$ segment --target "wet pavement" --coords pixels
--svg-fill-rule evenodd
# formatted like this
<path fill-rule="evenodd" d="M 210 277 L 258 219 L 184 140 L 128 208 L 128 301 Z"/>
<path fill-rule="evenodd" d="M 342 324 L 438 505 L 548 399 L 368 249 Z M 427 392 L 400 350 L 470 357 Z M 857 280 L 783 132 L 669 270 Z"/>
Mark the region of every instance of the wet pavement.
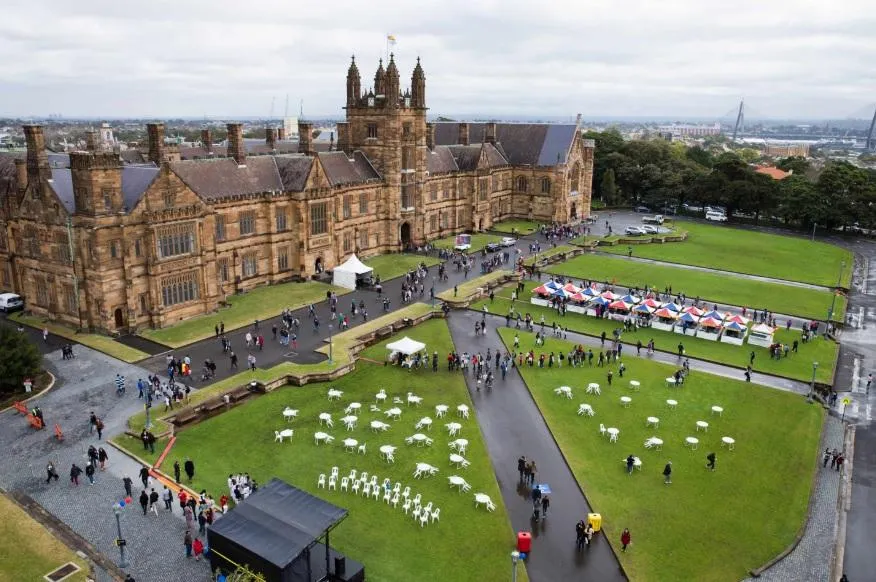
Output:
<path fill-rule="evenodd" d="M 528 575 L 533 582 L 576 580 L 620 581 L 627 579 L 603 533 L 596 535 L 590 548 L 578 551 L 575 546 L 575 524 L 592 510 L 589 505 L 521 377 L 515 368 L 490 391 L 476 391 L 468 374 L 466 379 L 504 501 L 515 531 L 528 530 L 533 534 L 532 550 L 526 564 Z M 473 336 L 474 323 L 480 316 L 473 311 L 452 311 L 448 321 L 457 351 L 484 352 L 488 348 L 505 349 L 494 327 L 486 336 Z M 537 462 L 539 478 L 549 484 L 552 490 L 549 517 L 538 522 L 532 521 L 532 504 L 529 498 L 530 488 L 520 483 L 516 460 L 521 455 Z M 620 536 L 620 532 L 608 531 L 608 535 Z"/>

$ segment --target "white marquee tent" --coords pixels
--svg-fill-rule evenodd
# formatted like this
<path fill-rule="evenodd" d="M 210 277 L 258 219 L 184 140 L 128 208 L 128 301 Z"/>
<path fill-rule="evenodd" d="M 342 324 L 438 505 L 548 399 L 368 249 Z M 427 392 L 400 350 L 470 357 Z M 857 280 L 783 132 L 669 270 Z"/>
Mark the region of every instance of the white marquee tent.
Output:
<path fill-rule="evenodd" d="M 373 269 L 362 263 L 354 254 L 345 262 L 341 265 L 335 268 L 333 272 L 333 285 L 356 290 L 356 283 L 358 278 L 373 271 Z"/>
<path fill-rule="evenodd" d="M 416 341 L 406 336 L 403 338 L 395 342 L 387 344 L 386 348 L 392 352 L 397 352 L 406 355 L 411 355 L 419 352 L 425 349 L 426 344 Z"/>

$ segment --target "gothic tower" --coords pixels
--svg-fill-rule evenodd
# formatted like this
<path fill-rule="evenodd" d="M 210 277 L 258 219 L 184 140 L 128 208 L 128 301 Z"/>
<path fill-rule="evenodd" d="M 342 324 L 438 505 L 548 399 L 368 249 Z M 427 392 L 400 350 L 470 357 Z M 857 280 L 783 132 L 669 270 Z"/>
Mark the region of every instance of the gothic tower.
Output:
<path fill-rule="evenodd" d="M 346 103 L 347 107 L 355 107 L 361 98 L 361 80 L 358 68 L 355 62 L 355 55 L 351 59 L 351 63 L 347 75 L 347 96 Z"/>

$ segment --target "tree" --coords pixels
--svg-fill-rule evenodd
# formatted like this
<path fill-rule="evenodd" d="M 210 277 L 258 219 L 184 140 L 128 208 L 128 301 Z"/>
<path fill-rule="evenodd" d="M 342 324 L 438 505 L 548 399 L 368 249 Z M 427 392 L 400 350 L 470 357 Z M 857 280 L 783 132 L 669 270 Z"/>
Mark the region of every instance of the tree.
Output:
<path fill-rule="evenodd" d="M 0 373 L 0 392 L 10 393 L 23 389 L 23 380 L 28 377 L 32 377 L 39 373 L 41 366 L 41 355 L 38 349 L 29 339 L 26 334 L 21 333 L 3 324 L 0 328 Z"/>
<path fill-rule="evenodd" d="M 776 165 L 779 169 L 792 172 L 792 173 L 798 175 L 804 175 L 809 170 L 811 166 L 809 162 L 806 158 L 799 156 L 792 156 L 780 159 Z"/>
<path fill-rule="evenodd" d="M 608 206 L 616 203 L 618 196 L 618 191 L 615 178 L 614 169 L 609 169 L 604 173 L 600 188 L 600 192 L 603 200 Z"/>
<path fill-rule="evenodd" d="M 707 168 L 711 168 L 714 162 L 713 156 L 710 151 L 704 149 L 699 146 L 694 146 L 686 150 L 686 157 L 699 165 Z"/>

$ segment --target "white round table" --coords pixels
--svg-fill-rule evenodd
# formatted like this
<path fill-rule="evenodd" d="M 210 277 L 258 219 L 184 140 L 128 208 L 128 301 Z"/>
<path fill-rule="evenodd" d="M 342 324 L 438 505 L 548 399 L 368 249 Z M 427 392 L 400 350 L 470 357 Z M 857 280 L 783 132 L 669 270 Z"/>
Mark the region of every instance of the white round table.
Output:
<path fill-rule="evenodd" d="M 712 414 L 716 414 L 720 416 L 722 416 L 723 411 L 723 407 L 719 406 L 716 405 L 711 407 Z"/>
<path fill-rule="evenodd" d="M 722 440 L 722 447 L 726 445 L 728 448 L 728 450 L 734 450 L 735 446 L 735 439 L 732 438 L 727 436 L 723 436 L 721 440 Z"/>
<path fill-rule="evenodd" d="M 611 427 L 606 429 L 606 431 L 609 435 L 610 439 L 609 438 L 610 442 L 617 441 L 619 433 L 619 429 L 614 427 Z"/>
<path fill-rule="evenodd" d="M 697 432 L 701 429 L 702 429 L 706 432 L 708 431 L 709 423 L 705 421 L 699 420 L 701 421 L 696 421 L 696 428 Z"/>
<path fill-rule="evenodd" d="M 693 450 L 697 449 L 699 441 L 697 438 L 693 437 L 687 437 L 685 440 L 686 446 L 691 446 L 689 447 Z"/>
<path fill-rule="evenodd" d="M 283 438 L 292 438 L 295 432 L 291 429 L 285 429 L 281 431 L 280 432 L 280 436 Z"/>
<path fill-rule="evenodd" d="M 659 417 L 649 416 L 646 420 L 646 427 L 648 426 L 652 426 L 656 428 L 659 426 Z"/>
<path fill-rule="evenodd" d="M 595 383 L 589 383 L 586 389 L 586 393 L 593 394 L 601 394 L 601 392 L 599 384 Z"/>
<path fill-rule="evenodd" d="M 676 400 L 672 399 L 667 399 L 666 402 L 668 406 L 670 409 L 674 409 L 677 407 L 678 403 Z"/>
<path fill-rule="evenodd" d="M 297 409 L 286 408 L 283 412 L 283 414 L 284 418 L 288 421 L 290 421 L 297 417 L 298 413 Z"/>
<path fill-rule="evenodd" d="M 466 460 L 465 459 L 465 458 L 458 454 L 453 453 L 455 454 L 450 454 L 449 457 L 450 462 L 454 464 L 458 467 L 464 464 Z"/>
<path fill-rule="evenodd" d="M 450 436 L 455 436 L 459 431 L 462 427 L 462 425 L 458 423 L 454 422 L 452 422 L 445 425 L 449 432 Z"/>
<path fill-rule="evenodd" d="M 383 391 L 379 391 L 375 396 L 375 400 L 380 402 L 384 402 L 387 398 L 387 394 Z"/>
<path fill-rule="evenodd" d="M 669 377 L 665 378 L 665 380 L 667 387 L 672 387 L 676 385 L 676 381 L 674 377 Z"/>
<path fill-rule="evenodd" d="M 435 406 L 436 416 L 439 417 L 444 417 L 449 408 L 447 405 L 443 404 L 439 404 Z"/>
<path fill-rule="evenodd" d="M 350 413 L 357 412 L 361 409 L 362 405 L 358 402 L 353 402 L 348 405 L 347 410 L 346 408 L 348 414 Z"/>
<path fill-rule="evenodd" d="M 625 407 L 629 407 L 631 403 L 632 398 L 625 396 L 621 396 L 620 399 L 621 404 Z"/>
<path fill-rule="evenodd" d="M 416 427 L 419 428 L 425 428 L 430 431 L 432 423 L 433 422 L 431 418 L 427 417 L 422 417 L 417 423 Z"/>
<path fill-rule="evenodd" d="M 452 449 L 456 450 L 461 453 L 464 453 L 466 449 L 469 442 L 468 439 L 460 438 L 450 442 L 449 445 Z"/>
<path fill-rule="evenodd" d="M 483 504 L 489 507 L 492 502 L 491 499 L 488 495 L 481 493 L 476 493 L 474 496 L 476 506 Z"/>
<path fill-rule="evenodd" d="M 394 454 L 396 447 L 391 445 L 383 445 L 379 447 L 379 452 L 383 455 Z"/>
<path fill-rule="evenodd" d="M 662 449 L 663 441 L 662 439 L 655 437 L 651 437 L 650 440 L 655 449 L 659 450 Z"/>
<path fill-rule="evenodd" d="M 411 437 L 415 443 L 420 444 L 425 442 L 427 438 L 424 434 L 420 433 L 416 433 Z"/>
<path fill-rule="evenodd" d="M 318 432 L 314 433 L 314 438 L 317 444 L 318 444 L 323 441 L 328 442 L 332 437 L 326 433 L 324 432 Z"/>
<path fill-rule="evenodd" d="M 350 452 L 354 452 L 355 447 L 358 445 L 358 441 L 356 439 L 348 438 L 343 440 L 343 444 L 346 450 Z"/>
<path fill-rule="evenodd" d="M 457 406 L 458 416 L 460 416 L 464 418 L 468 418 L 469 414 L 469 408 L 466 404 L 461 404 Z"/>
<path fill-rule="evenodd" d="M 462 489 L 467 483 L 464 478 L 454 475 L 448 477 L 449 484 L 453 487 L 456 487 Z"/>
<path fill-rule="evenodd" d="M 398 420 L 402 413 L 401 409 L 397 407 L 393 407 L 385 411 L 384 414 L 388 417 Z"/>
<path fill-rule="evenodd" d="M 629 383 L 630 387 L 633 391 L 639 391 L 640 387 L 640 382 L 635 380 L 631 380 Z"/>
<path fill-rule="evenodd" d="M 331 425 L 332 421 L 331 414 L 327 413 L 321 413 L 320 412 L 319 417 L 320 424 L 326 423 Z"/>

